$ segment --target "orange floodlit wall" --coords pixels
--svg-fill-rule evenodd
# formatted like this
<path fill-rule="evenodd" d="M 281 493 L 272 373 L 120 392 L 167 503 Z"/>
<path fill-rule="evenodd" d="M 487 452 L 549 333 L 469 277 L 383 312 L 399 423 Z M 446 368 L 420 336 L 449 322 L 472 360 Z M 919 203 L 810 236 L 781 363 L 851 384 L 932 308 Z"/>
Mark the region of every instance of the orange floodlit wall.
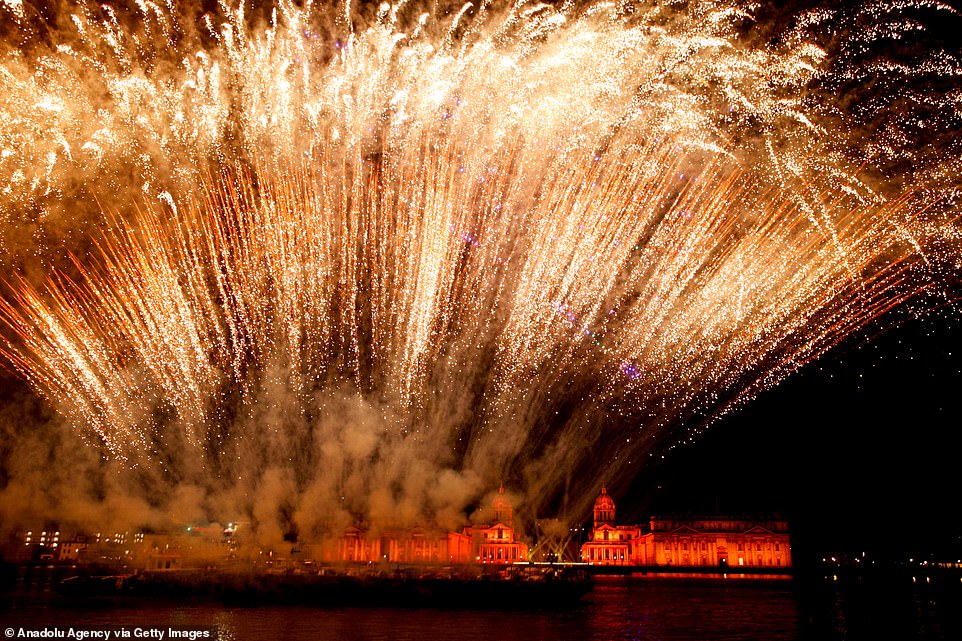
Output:
<path fill-rule="evenodd" d="M 775 519 L 764 521 L 724 517 L 678 518 L 652 518 L 647 526 L 620 526 L 614 524 L 615 512 L 614 502 L 604 489 L 595 504 L 594 528 L 589 539 L 581 548 L 582 560 L 593 565 L 630 565 L 641 566 L 789 568 L 792 563 L 787 521 Z"/>
<path fill-rule="evenodd" d="M 518 539 L 513 524 L 513 509 L 502 488 L 490 507 L 491 523 L 469 526 L 459 532 L 430 530 L 419 527 L 407 530 L 373 532 L 354 527 L 347 528 L 338 540 L 323 545 L 323 560 L 330 562 L 345 562 L 423 564 L 464 564 L 468 563 L 505 564 L 528 560 L 529 550 L 528 545 Z"/>
<path fill-rule="evenodd" d="M 425 564 L 468 563 L 471 559 L 471 538 L 462 533 L 427 530 L 421 528 L 373 533 L 351 526 L 332 544 L 323 545 L 323 560 L 331 562 L 343 562 Z"/>

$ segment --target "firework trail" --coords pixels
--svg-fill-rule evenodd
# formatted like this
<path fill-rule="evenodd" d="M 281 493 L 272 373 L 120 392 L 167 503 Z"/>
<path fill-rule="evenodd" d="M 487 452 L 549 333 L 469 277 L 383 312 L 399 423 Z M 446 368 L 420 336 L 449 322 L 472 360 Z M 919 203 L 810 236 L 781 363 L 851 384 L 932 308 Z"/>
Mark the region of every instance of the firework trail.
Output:
<path fill-rule="evenodd" d="M 157 506 L 182 487 L 193 487 L 211 519 L 248 515 L 269 536 L 317 533 L 362 518 L 385 524 L 455 523 L 483 491 L 506 477 L 523 489 L 529 515 L 565 499 L 578 519 L 602 478 L 617 482 L 869 324 L 938 290 L 940 266 L 954 261 L 951 215 L 957 167 L 949 153 L 927 161 L 927 183 L 912 179 L 890 194 L 884 180 L 855 177 L 850 143 L 859 137 L 811 105 L 818 94 L 852 78 L 833 71 L 805 30 L 834 18 L 813 10 L 764 46 L 747 39 L 756 7 L 710 2 L 670 10 L 654 5 L 483 3 L 426 9 L 413 2 L 367 7 L 221 5 L 206 15 L 148 1 L 125 7 L 75 5 L 44 14 L 28 3 L 6 2 L 8 47 L 0 74 L 0 172 L 4 262 L 13 269 L 0 305 L 6 362 L 82 434 L 125 465 Z M 853 20 L 924 10 L 952 14 L 950 8 L 922 3 L 864 9 Z M 905 73 L 953 77 L 962 66 L 947 53 Z M 874 141 L 880 159 L 907 158 L 894 133 Z M 929 110 L 948 113 L 960 104 L 957 90 Z"/>

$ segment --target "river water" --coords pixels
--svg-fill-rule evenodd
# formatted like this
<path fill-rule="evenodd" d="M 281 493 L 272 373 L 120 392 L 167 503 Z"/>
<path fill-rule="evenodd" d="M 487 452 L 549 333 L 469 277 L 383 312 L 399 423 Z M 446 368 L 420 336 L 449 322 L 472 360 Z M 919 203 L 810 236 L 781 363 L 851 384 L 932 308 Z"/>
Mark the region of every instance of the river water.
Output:
<path fill-rule="evenodd" d="M 155 603 L 132 599 L 96 607 L 78 607 L 44 594 L 20 593 L 3 597 L 0 619 L 6 634 L 19 639 L 30 630 L 123 630 L 143 636 L 151 629 L 207 630 L 225 641 L 289 640 L 294 641 L 504 641 L 567 640 L 700 641 L 726 640 L 797 641 L 897 641 L 906 640 L 937 641 L 962 639 L 962 588 L 958 576 L 950 582 L 898 577 L 881 580 L 854 579 L 840 581 L 829 578 L 806 581 L 788 579 L 598 576 L 595 587 L 580 606 L 556 610 L 526 610 L 523 603 L 511 610 L 282 607 L 231 608 L 209 603 Z"/>

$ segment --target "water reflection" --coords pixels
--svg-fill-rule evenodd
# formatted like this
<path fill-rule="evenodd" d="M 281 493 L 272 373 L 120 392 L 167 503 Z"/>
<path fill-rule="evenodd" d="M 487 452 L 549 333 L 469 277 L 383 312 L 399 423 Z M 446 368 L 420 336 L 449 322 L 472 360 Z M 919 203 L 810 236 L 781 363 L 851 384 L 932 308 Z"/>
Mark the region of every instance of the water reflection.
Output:
<path fill-rule="evenodd" d="M 913 583 L 909 578 L 828 580 L 783 580 L 640 577 L 599 577 L 594 590 L 580 607 L 557 610 L 521 610 L 270 607 L 228 608 L 213 604 L 165 604 L 136 601 L 107 603 L 102 607 L 71 607 L 70 603 L 24 595 L 9 597 L 0 612 L 4 627 L 20 625 L 107 627 L 156 626 L 213 626 L 226 641 L 261 641 L 284 639 L 295 641 L 567 641 L 710 641 L 714 640 L 811 641 L 876 641 L 880 639 L 939 641 L 962 638 L 962 583 Z"/>

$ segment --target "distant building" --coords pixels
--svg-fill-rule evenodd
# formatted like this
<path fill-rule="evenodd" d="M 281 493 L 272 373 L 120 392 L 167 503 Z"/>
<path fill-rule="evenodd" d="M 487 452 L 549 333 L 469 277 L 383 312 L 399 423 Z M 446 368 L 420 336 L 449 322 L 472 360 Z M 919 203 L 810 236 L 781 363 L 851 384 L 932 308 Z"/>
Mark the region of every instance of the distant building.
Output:
<path fill-rule="evenodd" d="M 174 570 L 182 568 L 183 548 L 181 541 L 183 535 L 179 532 L 177 536 L 165 535 L 150 535 L 141 538 L 142 545 L 140 550 L 139 561 L 139 566 L 149 570 Z"/>
<path fill-rule="evenodd" d="M 513 509 L 501 487 L 490 508 L 491 521 L 486 524 L 467 526 L 460 532 L 430 530 L 421 527 L 399 530 L 385 530 L 374 533 L 359 527 L 348 527 L 336 541 L 322 544 L 320 558 L 326 562 L 354 562 L 375 563 L 384 562 L 408 564 L 507 564 L 528 560 L 528 545 L 518 540 L 513 521 Z"/>
<path fill-rule="evenodd" d="M 72 539 L 63 541 L 60 547 L 59 560 L 66 562 L 78 562 L 85 559 L 88 545 L 85 535 L 75 535 Z"/>
<path fill-rule="evenodd" d="M 756 520 L 726 517 L 675 518 L 653 517 L 647 525 L 627 526 L 615 525 L 615 504 L 604 486 L 594 506 L 594 525 L 590 539 L 581 548 L 582 561 L 593 565 L 672 566 L 681 568 L 712 567 L 790 568 L 791 560 L 788 526 L 785 520 Z"/>
<path fill-rule="evenodd" d="M 503 486 L 499 488 L 499 493 L 492 503 L 492 519 L 489 525 L 471 526 L 464 529 L 464 534 L 468 535 L 473 542 L 473 555 L 475 561 L 484 564 L 506 564 L 524 561 L 528 560 L 528 545 L 516 539 L 516 532 L 513 526 L 513 508 L 505 496 Z"/>
<path fill-rule="evenodd" d="M 468 563 L 470 556 L 470 538 L 463 533 L 434 531 L 418 527 L 402 530 L 388 530 L 374 534 L 361 528 L 352 526 L 346 529 L 342 535 L 332 544 L 322 545 L 321 559 L 328 562 L 354 562 L 375 563 L 382 562 L 412 564 L 453 564 Z"/>
<path fill-rule="evenodd" d="M 255 567 L 262 566 L 277 572 L 309 568 L 317 564 L 502 565 L 528 561 L 531 555 L 528 545 L 520 539 L 513 519 L 513 508 L 502 486 L 489 507 L 484 522 L 464 527 L 460 532 L 421 527 L 380 529 L 352 526 L 337 534 L 279 549 L 240 546 L 235 536 L 238 525 L 181 528 L 176 531 L 155 533 L 129 532 L 63 533 L 54 528 L 13 531 L 5 541 L 0 541 L 0 559 L 15 563 L 45 562 L 123 564 L 150 570 L 175 570 L 226 565 Z M 615 502 L 603 487 L 593 506 L 593 526 L 589 540 L 580 547 L 581 560 L 592 565 L 694 568 L 700 567 L 789 568 L 792 564 L 787 523 L 783 520 L 758 520 L 724 517 L 683 518 L 654 516 L 644 525 L 617 525 Z"/>
<path fill-rule="evenodd" d="M 615 503 L 607 493 L 606 488 L 602 487 L 601 493 L 595 502 L 593 512 L 593 528 L 590 540 L 582 548 L 582 559 L 590 563 L 608 565 L 637 565 L 636 560 L 640 555 L 638 548 L 642 539 L 641 530 L 638 526 L 615 526 Z"/>

